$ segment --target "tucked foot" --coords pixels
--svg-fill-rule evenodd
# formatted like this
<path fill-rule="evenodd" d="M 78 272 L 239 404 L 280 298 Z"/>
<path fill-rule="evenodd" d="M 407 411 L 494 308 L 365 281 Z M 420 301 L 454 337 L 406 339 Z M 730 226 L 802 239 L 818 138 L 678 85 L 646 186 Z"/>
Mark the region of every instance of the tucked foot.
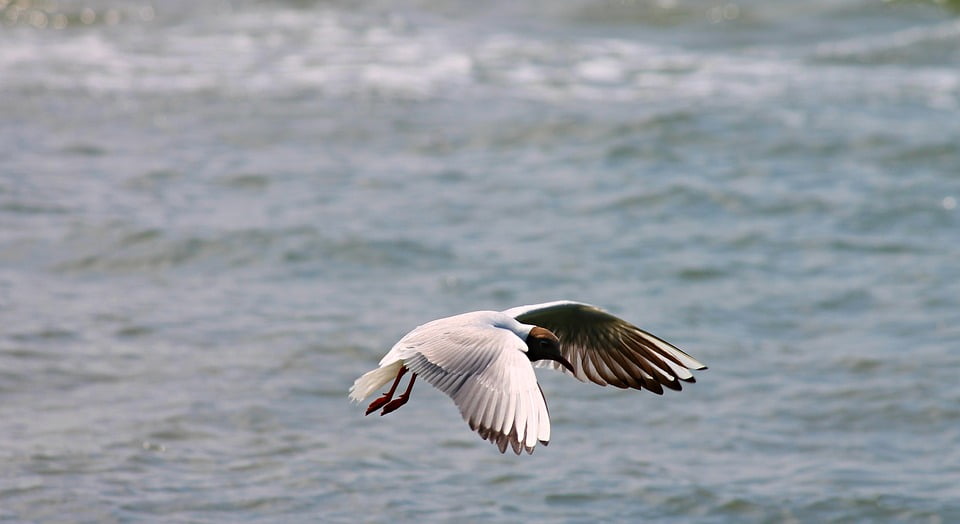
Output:
<path fill-rule="evenodd" d="M 407 371 L 406 367 L 401 367 L 389 391 L 379 398 L 375 399 L 367 408 L 365 415 L 368 415 L 374 411 L 375 411 L 391 400 L 401 379 Z M 409 386 L 405 394 L 409 395 Z M 414 379 L 417 375 L 413 375 Z"/>
<path fill-rule="evenodd" d="M 386 404 L 392 399 L 392 394 L 386 393 L 380 397 L 374 400 L 368 407 L 365 413 L 366 416 L 379 409 Z"/>
<path fill-rule="evenodd" d="M 408 395 L 404 394 L 386 404 L 383 408 L 381 415 L 382 416 L 392 412 L 404 405 L 408 401 L 409 397 Z"/>

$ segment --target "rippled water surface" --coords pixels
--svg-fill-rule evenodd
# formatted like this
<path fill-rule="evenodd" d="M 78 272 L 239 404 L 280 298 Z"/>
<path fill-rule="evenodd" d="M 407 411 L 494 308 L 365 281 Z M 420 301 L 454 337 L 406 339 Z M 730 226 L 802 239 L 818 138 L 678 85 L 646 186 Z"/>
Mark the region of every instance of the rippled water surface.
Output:
<path fill-rule="evenodd" d="M 15 522 L 381 522 L 389 521 L 958 522 L 960 518 L 960 12 L 955 2 L 622 1 L 496 3 L 251 1 L 0 1 L 0 520 Z M 673 342 L 711 366 L 683 391 L 663 395 L 595 387 L 540 370 L 553 421 L 552 443 L 531 456 L 502 455 L 467 429 L 450 400 L 424 384 L 415 389 L 412 403 L 388 417 L 364 417 L 345 392 L 404 332 L 427 320 L 468 310 L 501 308 L 560 298 L 594 302 Z"/>

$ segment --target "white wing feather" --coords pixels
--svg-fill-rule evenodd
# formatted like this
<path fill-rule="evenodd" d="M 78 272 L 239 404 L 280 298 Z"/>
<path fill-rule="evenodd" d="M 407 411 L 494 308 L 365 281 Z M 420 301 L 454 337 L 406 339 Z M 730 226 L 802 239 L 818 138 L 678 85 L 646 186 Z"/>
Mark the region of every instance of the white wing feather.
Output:
<path fill-rule="evenodd" d="M 451 397 L 469 426 L 483 438 L 497 445 L 502 453 L 509 446 L 518 454 L 522 450 L 531 453 L 538 442 L 548 444 L 550 434 L 549 414 L 532 366 L 525 353 L 526 345 L 513 331 L 496 327 L 478 325 L 436 326 L 424 330 L 425 324 L 400 341 L 403 363 L 408 369 Z"/>

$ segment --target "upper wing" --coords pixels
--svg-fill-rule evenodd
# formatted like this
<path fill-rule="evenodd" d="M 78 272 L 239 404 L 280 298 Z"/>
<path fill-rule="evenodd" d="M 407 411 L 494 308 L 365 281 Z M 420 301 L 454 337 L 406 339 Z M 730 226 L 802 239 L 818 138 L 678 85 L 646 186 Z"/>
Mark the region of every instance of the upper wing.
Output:
<path fill-rule="evenodd" d="M 492 327 L 463 326 L 440 333 L 422 333 L 414 339 L 403 342 L 409 350 L 403 360 L 406 367 L 451 397 L 470 426 L 484 439 L 496 444 L 503 454 L 509 444 L 518 455 L 522 449 L 531 454 L 538 441 L 546 446 L 550 437 L 550 425 L 547 407 L 530 362 L 523 352 L 524 342 L 508 330 Z"/>
<path fill-rule="evenodd" d="M 690 370 L 706 369 L 705 365 L 671 344 L 631 324 L 592 305 L 569 301 L 559 301 L 512 308 L 504 312 L 521 322 L 543 327 L 552 331 L 560 339 L 561 353 L 574 367 L 576 377 L 583 381 L 588 380 L 604 386 L 608 384 L 623 388 L 647 389 L 661 395 L 664 386 L 676 390 L 682 389 L 679 381 L 696 382 Z M 568 372 L 556 362 L 545 360 L 536 362 L 537 367 L 549 367 Z"/>

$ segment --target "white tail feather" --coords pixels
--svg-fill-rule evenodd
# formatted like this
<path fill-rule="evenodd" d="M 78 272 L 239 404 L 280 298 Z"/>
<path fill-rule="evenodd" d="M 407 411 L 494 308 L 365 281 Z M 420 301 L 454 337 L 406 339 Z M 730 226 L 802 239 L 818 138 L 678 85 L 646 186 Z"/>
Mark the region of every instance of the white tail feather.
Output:
<path fill-rule="evenodd" d="M 401 361 L 395 361 L 395 362 L 368 372 L 356 379 L 349 391 L 349 396 L 353 401 L 358 402 L 367 397 L 395 378 L 403 365 Z"/>

